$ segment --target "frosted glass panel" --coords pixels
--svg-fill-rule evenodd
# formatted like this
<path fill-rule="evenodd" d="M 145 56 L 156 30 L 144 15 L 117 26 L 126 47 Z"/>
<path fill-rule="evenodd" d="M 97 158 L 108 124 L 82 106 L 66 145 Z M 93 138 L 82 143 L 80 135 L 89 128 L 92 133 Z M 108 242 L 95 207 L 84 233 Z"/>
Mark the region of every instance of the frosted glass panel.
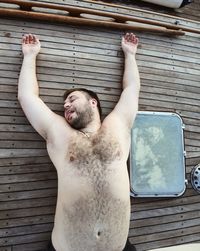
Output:
<path fill-rule="evenodd" d="M 185 189 L 185 167 L 184 156 L 183 133 L 183 126 L 181 118 L 178 115 L 170 113 L 141 113 L 143 112 L 137 114 L 132 133 L 132 137 L 130 159 L 131 190 L 138 196 L 177 196 L 183 193 Z"/>

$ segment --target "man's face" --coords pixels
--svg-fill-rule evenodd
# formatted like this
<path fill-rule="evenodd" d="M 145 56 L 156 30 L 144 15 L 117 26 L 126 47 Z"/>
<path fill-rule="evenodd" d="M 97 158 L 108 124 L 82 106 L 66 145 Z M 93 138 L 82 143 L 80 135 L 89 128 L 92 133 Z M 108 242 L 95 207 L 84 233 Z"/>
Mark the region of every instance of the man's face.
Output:
<path fill-rule="evenodd" d="M 86 95 L 82 92 L 79 91 L 75 91 L 69 94 L 69 95 L 64 102 L 64 116 L 67 122 L 75 129 L 82 129 L 86 127 L 93 119 L 94 112 L 93 112 L 90 100 L 87 99 Z"/>

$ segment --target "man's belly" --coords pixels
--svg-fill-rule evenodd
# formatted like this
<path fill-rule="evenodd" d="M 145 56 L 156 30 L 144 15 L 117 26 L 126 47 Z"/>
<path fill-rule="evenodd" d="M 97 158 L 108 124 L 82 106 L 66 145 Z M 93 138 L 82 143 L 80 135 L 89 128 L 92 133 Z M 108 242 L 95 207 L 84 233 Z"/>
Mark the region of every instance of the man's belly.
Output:
<path fill-rule="evenodd" d="M 127 239 L 129 227 L 130 215 L 129 179 L 126 167 L 120 167 L 109 173 L 106 173 L 105 177 L 85 177 L 73 176 L 73 173 L 69 173 L 65 179 L 60 177 L 58 197 L 54 228 L 52 237 L 53 243 L 57 251 L 84 251 L 88 250 L 93 251 L 103 251 L 107 250 L 112 251 L 122 251 Z"/>

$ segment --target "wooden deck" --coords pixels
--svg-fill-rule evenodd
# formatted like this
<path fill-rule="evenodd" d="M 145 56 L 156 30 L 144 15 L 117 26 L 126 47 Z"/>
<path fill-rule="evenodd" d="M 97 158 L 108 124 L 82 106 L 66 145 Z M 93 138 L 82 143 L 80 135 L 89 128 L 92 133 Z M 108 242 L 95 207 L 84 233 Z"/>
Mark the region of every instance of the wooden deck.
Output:
<path fill-rule="evenodd" d="M 123 69 L 123 56 L 120 46 L 120 39 L 124 31 L 120 31 L 98 28 L 81 27 L 26 20 L 0 18 L 0 137 L 1 141 L 0 162 L 0 251 L 43 251 L 50 237 L 53 224 L 57 191 L 57 178 L 55 169 L 48 157 L 44 141 L 32 128 L 25 117 L 17 100 L 17 82 L 22 60 L 21 45 L 20 45 L 22 34 L 31 32 L 39 35 L 42 43 L 41 53 L 38 58 L 37 69 L 41 97 L 49 107 L 57 113 L 62 114 L 62 95 L 65 89 L 73 87 L 85 87 L 98 92 L 101 102 L 104 116 L 112 110 L 119 98 L 121 91 L 121 84 Z M 156 34 L 135 32 L 140 41 L 137 57 L 142 84 L 138 110 L 145 111 L 164 111 L 177 112 L 182 118 L 186 126 L 185 133 L 185 144 L 187 153 L 186 164 L 187 178 L 189 182 L 185 194 L 179 198 L 161 199 L 132 199 L 130 230 L 129 235 L 131 242 L 135 244 L 139 251 L 187 243 L 200 243 L 200 195 L 191 188 L 190 179 L 191 168 L 200 162 L 200 35 L 189 33 L 181 37 L 168 37 Z M 192 20 L 187 21 L 179 18 L 160 15 L 153 15 L 149 12 L 130 10 L 123 8 L 115 8 L 110 6 L 105 9 L 114 12 L 138 16 L 173 23 L 178 20 L 184 25 L 193 28 L 200 29 L 200 23 Z M 80 5 L 103 10 L 104 6 L 98 3 L 91 4 L 84 1 L 69 0 L 65 2 L 75 5 Z M 194 13 L 197 6 L 199 0 L 194 3 Z M 199 18 L 199 11 L 193 19 Z M 42 2 L 60 2 L 55 0 Z"/>

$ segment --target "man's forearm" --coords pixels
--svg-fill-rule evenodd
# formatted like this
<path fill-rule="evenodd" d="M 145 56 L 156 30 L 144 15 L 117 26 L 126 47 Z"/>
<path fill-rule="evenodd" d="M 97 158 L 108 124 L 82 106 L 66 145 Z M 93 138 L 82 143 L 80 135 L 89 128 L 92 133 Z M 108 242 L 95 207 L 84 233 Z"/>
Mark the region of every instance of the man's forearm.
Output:
<path fill-rule="evenodd" d="M 139 73 L 135 57 L 135 56 L 136 55 L 128 53 L 130 54 L 125 55 L 125 64 L 124 68 L 123 83 L 123 89 L 125 89 L 126 87 L 133 86 L 139 93 L 140 85 L 140 80 Z"/>
<path fill-rule="evenodd" d="M 30 55 L 25 55 L 23 61 L 19 78 L 18 87 L 18 99 L 22 98 L 29 95 L 39 95 L 39 89 L 36 74 L 36 56 Z"/>

